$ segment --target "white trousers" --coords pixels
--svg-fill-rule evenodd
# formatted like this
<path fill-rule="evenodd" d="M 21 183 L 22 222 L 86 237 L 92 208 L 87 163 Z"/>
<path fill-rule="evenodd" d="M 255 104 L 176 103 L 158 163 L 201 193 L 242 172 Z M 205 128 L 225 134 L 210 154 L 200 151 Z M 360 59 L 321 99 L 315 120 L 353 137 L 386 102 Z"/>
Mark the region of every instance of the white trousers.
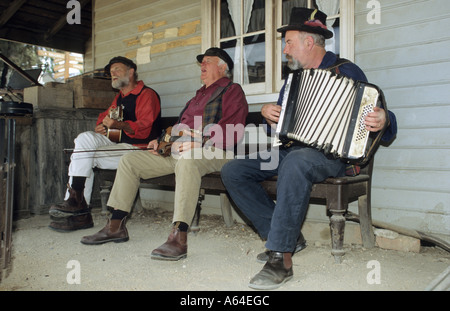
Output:
<path fill-rule="evenodd" d="M 72 183 L 73 176 L 82 177 L 86 177 L 84 196 L 88 205 L 90 203 L 94 180 L 93 168 L 96 167 L 103 169 L 117 169 L 121 156 L 130 151 L 138 148 L 130 144 L 122 143 L 117 143 L 111 142 L 106 136 L 90 131 L 79 134 L 74 140 L 75 146 L 72 154 L 68 172 L 69 178 L 69 185 L 73 184 Z M 70 192 L 66 191 L 65 200 L 67 200 Z M 81 151 L 90 151 L 93 150 L 100 150 L 102 151 L 88 152 L 78 152 Z M 130 149 L 128 150 L 118 151 L 115 149 Z"/>

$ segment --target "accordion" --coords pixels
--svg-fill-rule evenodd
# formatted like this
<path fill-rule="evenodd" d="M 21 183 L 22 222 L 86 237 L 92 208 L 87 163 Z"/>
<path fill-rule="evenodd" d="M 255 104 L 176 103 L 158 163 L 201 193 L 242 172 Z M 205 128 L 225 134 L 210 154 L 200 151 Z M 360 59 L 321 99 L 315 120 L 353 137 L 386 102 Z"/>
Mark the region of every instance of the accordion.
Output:
<path fill-rule="evenodd" d="M 382 107 L 386 113 L 386 117 L 388 121 L 388 115 L 383 93 L 377 86 L 369 83 L 353 80 L 326 70 L 318 69 L 307 69 L 291 72 L 287 78 L 282 101 L 282 108 L 276 131 L 277 136 L 281 144 L 289 146 L 294 143 L 298 143 L 315 148 L 334 158 L 341 158 L 344 162 L 363 164 L 367 162 L 375 151 L 386 127 L 381 131 L 374 133 L 366 130 L 364 120 L 367 114 L 373 111 L 373 107 Z"/>

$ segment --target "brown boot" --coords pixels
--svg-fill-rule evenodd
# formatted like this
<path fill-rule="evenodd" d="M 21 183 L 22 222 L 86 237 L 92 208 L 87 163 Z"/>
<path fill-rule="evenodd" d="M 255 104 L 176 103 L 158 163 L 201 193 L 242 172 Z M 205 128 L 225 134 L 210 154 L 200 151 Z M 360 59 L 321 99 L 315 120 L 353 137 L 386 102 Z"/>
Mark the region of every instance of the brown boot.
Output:
<path fill-rule="evenodd" d="M 55 204 L 50 207 L 49 214 L 54 217 L 58 217 L 58 218 L 84 214 L 89 213 L 89 209 L 86 201 L 83 194 L 83 191 L 77 191 L 73 189 L 68 185 L 69 193 L 69 198 L 61 204 Z"/>
<path fill-rule="evenodd" d="M 161 260 L 176 261 L 187 257 L 187 232 L 181 232 L 178 227 L 174 226 L 166 242 L 156 249 L 152 251 L 151 256 L 152 259 Z"/>
<path fill-rule="evenodd" d="M 117 219 L 109 219 L 105 227 L 101 230 L 95 234 L 90 236 L 86 236 L 81 239 L 81 243 L 89 245 L 97 245 L 109 242 L 113 242 L 117 243 L 121 242 L 125 242 L 129 240 L 128 232 L 125 226 L 125 218 L 121 219 L 123 220 Z"/>
<path fill-rule="evenodd" d="M 59 232 L 68 232 L 77 230 L 81 229 L 85 229 L 93 227 L 94 225 L 91 213 L 86 214 L 78 215 L 61 218 L 51 217 L 51 222 L 49 228 Z"/>

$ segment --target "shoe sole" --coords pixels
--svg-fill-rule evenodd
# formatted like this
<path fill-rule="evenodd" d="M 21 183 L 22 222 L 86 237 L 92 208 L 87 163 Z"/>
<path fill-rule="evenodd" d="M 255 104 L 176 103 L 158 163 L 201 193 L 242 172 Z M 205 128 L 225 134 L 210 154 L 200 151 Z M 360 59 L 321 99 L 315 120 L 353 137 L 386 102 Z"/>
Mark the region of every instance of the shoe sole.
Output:
<path fill-rule="evenodd" d="M 155 260 L 172 261 L 177 261 L 183 259 L 185 259 L 187 256 L 187 254 L 185 254 L 178 256 L 174 257 L 170 256 L 166 256 L 158 254 L 151 254 L 151 259 Z"/>
<path fill-rule="evenodd" d="M 99 241 L 89 242 L 81 240 L 80 242 L 83 244 L 88 245 L 99 245 L 104 244 L 110 242 L 118 243 L 127 242 L 129 240 L 128 236 L 127 238 L 109 239 L 110 240 Z"/>
<path fill-rule="evenodd" d="M 248 286 L 249 287 L 253 289 L 260 290 L 271 290 L 276 289 L 280 287 L 287 282 L 293 278 L 293 276 L 288 276 L 290 277 L 285 278 L 281 283 L 272 285 L 257 285 L 249 283 Z"/>
<path fill-rule="evenodd" d="M 49 212 L 50 216 L 52 216 L 56 218 L 67 218 L 71 216 L 75 216 L 84 215 L 90 213 L 90 211 L 88 210 L 77 212 L 68 212 L 56 210 L 52 210 L 50 211 Z"/>

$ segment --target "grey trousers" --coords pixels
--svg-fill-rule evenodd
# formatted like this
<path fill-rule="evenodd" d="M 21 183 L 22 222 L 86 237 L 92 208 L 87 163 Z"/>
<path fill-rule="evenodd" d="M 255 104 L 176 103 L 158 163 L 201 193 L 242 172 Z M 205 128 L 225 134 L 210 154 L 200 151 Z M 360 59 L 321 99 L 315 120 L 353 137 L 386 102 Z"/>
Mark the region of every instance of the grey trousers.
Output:
<path fill-rule="evenodd" d="M 215 171 L 220 171 L 223 165 L 234 158 L 233 152 L 223 150 L 215 148 L 196 148 L 188 152 L 184 153 L 180 156 L 174 156 L 164 157 L 144 151 L 131 152 L 121 157 L 114 183 L 107 205 L 115 209 L 130 212 L 136 195 L 139 188 L 141 178 L 145 179 L 157 177 L 175 173 L 176 184 L 175 191 L 173 222 L 180 221 L 184 222 L 190 225 L 194 216 L 201 184 L 201 180 L 202 176 Z"/>

